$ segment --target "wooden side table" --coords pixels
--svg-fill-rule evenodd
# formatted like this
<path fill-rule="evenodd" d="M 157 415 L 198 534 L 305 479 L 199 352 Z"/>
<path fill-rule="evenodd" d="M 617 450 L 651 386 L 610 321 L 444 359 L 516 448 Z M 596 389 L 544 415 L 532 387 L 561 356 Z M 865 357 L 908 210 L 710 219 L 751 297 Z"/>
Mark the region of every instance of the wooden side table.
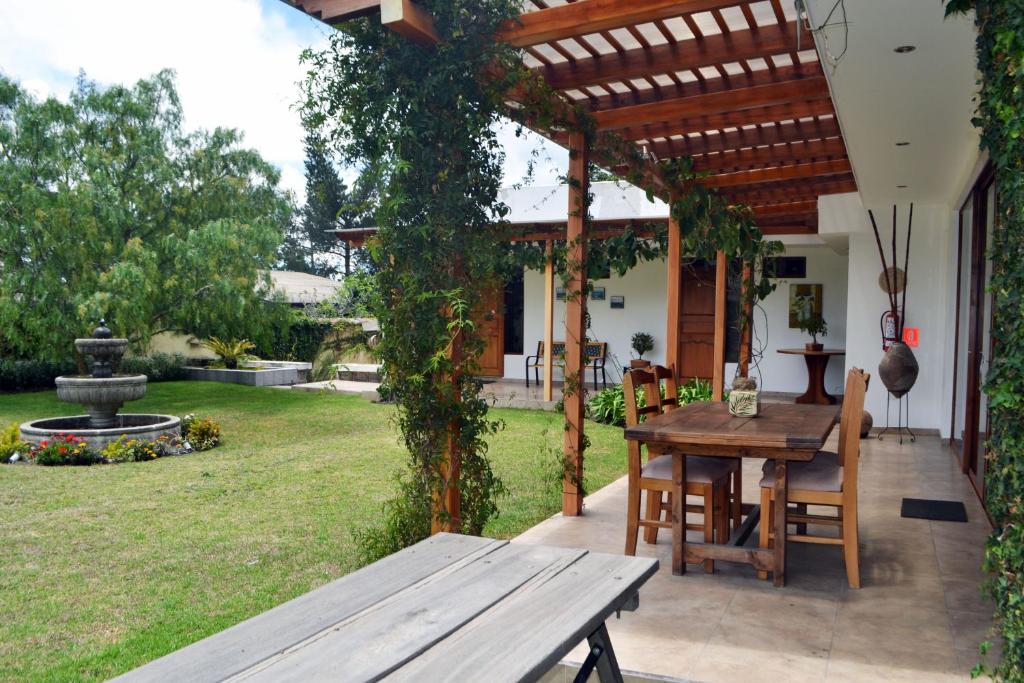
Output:
<path fill-rule="evenodd" d="M 808 386 L 804 394 L 796 398 L 795 402 L 799 404 L 812 404 L 831 405 L 837 402 L 836 398 L 827 393 L 824 384 L 825 371 L 831 356 L 845 356 L 845 350 L 839 349 L 824 349 L 820 351 L 811 351 L 806 349 L 790 348 L 788 349 L 778 349 L 778 353 L 792 355 L 802 355 L 806 362 L 808 373 Z"/>

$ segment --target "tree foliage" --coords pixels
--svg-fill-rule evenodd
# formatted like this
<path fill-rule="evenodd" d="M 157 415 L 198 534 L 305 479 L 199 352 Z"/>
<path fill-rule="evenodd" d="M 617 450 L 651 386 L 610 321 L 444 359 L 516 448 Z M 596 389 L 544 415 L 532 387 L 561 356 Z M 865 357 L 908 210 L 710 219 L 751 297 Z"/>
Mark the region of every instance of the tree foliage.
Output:
<path fill-rule="evenodd" d="M 267 319 L 277 314 L 263 303 L 269 283 L 266 274 L 272 264 L 291 210 L 289 200 L 277 189 L 278 172 L 254 151 L 241 148 L 241 135 L 231 128 L 185 133 L 172 72 L 163 71 L 130 87 L 103 88 L 81 77 L 67 102 L 35 99 L 12 81 L 0 75 L 0 355 L 57 359 L 69 356 L 72 338 L 89 332 L 97 319 L 105 316 L 116 330 L 141 346 L 159 331 L 182 331 L 202 336 L 259 337 Z"/>
<path fill-rule="evenodd" d="M 365 265 L 363 255 L 348 243 L 337 239 L 331 230 L 364 227 L 372 221 L 372 186 L 360 178 L 351 189 L 341 180 L 330 148 L 315 131 L 309 131 L 305 144 L 306 202 L 294 223 L 290 226 L 280 251 L 282 265 L 285 269 L 310 273 L 324 277 L 330 277 L 340 274 L 349 275 L 355 266 Z"/>
<path fill-rule="evenodd" d="M 988 255 L 992 263 L 990 289 L 993 299 L 993 353 L 984 389 L 989 398 L 989 435 L 985 483 L 986 505 L 996 527 L 986 549 L 986 569 L 995 575 L 990 584 L 1003 641 L 1002 660 L 993 674 L 1000 680 L 1024 681 L 1024 390 L 1024 200 L 1024 14 L 1024 3 L 1020 0 L 951 0 L 946 4 L 947 14 L 976 10 L 978 67 L 982 76 L 976 123 L 982 130 L 981 142 L 996 170 L 998 211 Z"/>

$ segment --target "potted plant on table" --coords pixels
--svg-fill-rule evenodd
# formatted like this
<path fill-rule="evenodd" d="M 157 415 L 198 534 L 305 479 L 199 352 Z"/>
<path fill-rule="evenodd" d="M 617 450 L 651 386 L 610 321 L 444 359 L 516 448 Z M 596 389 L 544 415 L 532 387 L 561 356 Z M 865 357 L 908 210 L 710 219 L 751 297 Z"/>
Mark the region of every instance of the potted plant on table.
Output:
<path fill-rule="evenodd" d="M 645 368 L 651 365 L 650 361 L 643 359 L 643 354 L 651 351 L 654 347 L 654 339 L 650 334 L 642 332 L 636 332 L 631 339 L 631 347 L 638 357 L 630 360 L 630 368 Z"/>
<path fill-rule="evenodd" d="M 827 324 L 822 315 L 814 311 L 812 295 L 796 297 L 791 308 L 796 318 L 797 328 L 812 336 L 812 342 L 806 343 L 804 348 L 808 351 L 823 351 L 823 346 L 818 340 L 818 336 L 827 336 Z"/>

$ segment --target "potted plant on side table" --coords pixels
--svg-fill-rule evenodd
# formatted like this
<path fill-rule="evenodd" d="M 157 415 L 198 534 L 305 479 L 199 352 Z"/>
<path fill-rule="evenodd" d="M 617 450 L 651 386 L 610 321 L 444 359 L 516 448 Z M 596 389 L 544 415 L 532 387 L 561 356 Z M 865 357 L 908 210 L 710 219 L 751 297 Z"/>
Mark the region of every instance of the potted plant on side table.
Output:
<path fill-rule="evenodd" d="M 823 350 L 823 344 L 819 343 L 818 336 L 827 336 L 827 324 L 822 315 L 814 312 L 810 296 L 799 296 L 793 301 L 792 310 L 796 318 L 797 328 L 812 336 L 812 342 L 805 343 L 805 350 L 813 352 L 819 352 Z"/>
<path fill-rule="evenodd" d="M 650 361 L 643 359 L 643 354 L 652 351 L 654 347 L 654 339 L 650 334 L 642 332 L 636 332 L 631 339 L 631 347 L 638 357 L 630 360 L 630 368 L 645 368 L 651 365 Z"/>

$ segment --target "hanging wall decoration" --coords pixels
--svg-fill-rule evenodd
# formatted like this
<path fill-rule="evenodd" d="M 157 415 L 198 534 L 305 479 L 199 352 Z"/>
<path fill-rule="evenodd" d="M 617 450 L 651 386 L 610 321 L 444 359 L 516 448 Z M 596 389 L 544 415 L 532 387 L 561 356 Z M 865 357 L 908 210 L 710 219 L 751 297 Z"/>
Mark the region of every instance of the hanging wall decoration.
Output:
<path fill-rule="evenodd" d="M 896 225 L 897 221 L 896 206 L 893 206 L 892 231 L 892 268 L 887 263 L 878 228 L 873 214 L 869 209 L 869 213 L 882 265 L 882 272 L 887 281 L 883 288 L 889 299 L 889 310 L 883 317 L 883 337 L 890 341 L 878 369 L 881 380 L 893 397 L 899 399 L 909 392 L 915 383 L 919 373 L 919 365 L 910 347 L 902 341 L 906 317 L 906 306 L 910 243 L 912 226 L 913 204 L 911 204 L 908 225 L 904 263 L 902 270 L 902 278 L 897 278 Z M 894 327 L 892 337 L 885 330 L 886 319 Z M 898 305 L 900 292 L 902 296 L 902 305 Z"/>

